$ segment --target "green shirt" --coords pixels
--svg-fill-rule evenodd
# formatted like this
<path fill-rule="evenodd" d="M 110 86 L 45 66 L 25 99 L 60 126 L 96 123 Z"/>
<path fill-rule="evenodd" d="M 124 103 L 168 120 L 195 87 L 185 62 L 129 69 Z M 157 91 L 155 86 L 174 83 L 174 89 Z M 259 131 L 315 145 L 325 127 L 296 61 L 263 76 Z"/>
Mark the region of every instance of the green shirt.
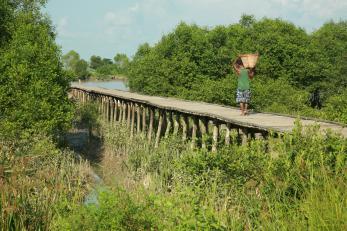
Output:
<path fill-rule="evenodd" d="M 238 78 L 238 89 L 241 90 L 249 90 L 250 88 L 250 81 L 248 75 L 248 70 L 244 68 L 243 67 L 240 71 L 240 74 Z"/>

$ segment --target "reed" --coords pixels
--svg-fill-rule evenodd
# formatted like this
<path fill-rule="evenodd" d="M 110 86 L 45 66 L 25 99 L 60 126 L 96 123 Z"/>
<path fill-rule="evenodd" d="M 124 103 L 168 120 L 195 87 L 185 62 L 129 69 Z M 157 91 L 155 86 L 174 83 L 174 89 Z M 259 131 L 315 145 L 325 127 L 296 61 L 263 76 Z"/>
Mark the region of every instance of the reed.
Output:
<path fill-rule="evenodd" d="M 1 230 L 49 230 L 50 225 L 53 218 L 58 211 L 68 210 L 72 204 L 79 203 L 88 189 L 89 175 L 90 169 L 88 163 L 75 160 L 73 153 L 67 150 L 63 151 L 57 148 L 49 138 L 38 136 L 33 137 L 28 140 L 23 140 L 12 143 L 0 143 L 0 150 L 0 223 Z"/>
<path fill-rule="evenodd" d="M 127 216 L 136 223 L 136 230 L 298 230 L 342 230 L 346 229 L 347 207 L 347 171 L 347 141 L 332 133 L 321 135 L 316 126 L 305 130 L 298 124 L 292 134 L 288 134 L 281 137 L 270 137 L 266 140 L 255 140 L 244 146 L 239 146 L 232 138 L 230 146 L 219 149 L 216 154 L 205 150 L 190 150 L 190 144 L 175 136 L 164 138 L 156 149 L 153 143 L 149 143 L 144 135 L 134 135 L 132 140 L 128 139 L 130 135 L 126 127 L 118 124 L 111 126 L 104 124 L 101 130 L 104 141 L 104 159 L 101 163 L 107 191 L 107 201 L 124 201 L 128 203 L 117 203 L 110 207 L 80 206 L 60 218 L 57 227 L 73 227 L 77 230 L 85 226 L 81 219 L 80 211 L 83 211 L 84 216 L 93 229 L 108 230 L 96 225 L 97 221 L 109 228 L 114 219 L 99 216 L 117 211 L 117 216 Z M 123 220 L 119 224 L 119 231 L 130 225 Z M 106 202 L 102 195 L 99 200 Z M 117 193 L 120 189 L 123 193 Z"/>

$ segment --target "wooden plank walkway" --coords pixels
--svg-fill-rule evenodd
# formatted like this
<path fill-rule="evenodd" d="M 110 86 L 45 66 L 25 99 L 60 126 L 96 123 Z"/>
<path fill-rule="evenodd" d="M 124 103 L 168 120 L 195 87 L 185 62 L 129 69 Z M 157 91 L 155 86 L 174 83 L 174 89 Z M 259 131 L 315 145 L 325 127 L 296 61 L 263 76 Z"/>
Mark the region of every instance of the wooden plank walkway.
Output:
<path fill-rule="evenodd" d="M 252 113 L 247 116 L 241 116 L 240 111 L 236 108 L 201 102 L 188 101 L 179 99 L 151 96 L 134 93 L 118 90 L 113 90 L 96 87 L 89 87 L 77 84 L 75 84 L 70 87 L 89 92 L 126 99 L 131 101 L 150 105 L 162 109 L 176 111 L 188 114 L 204 116 L 244 127 L 253 128 L 266 131 L 273 131 L 282 133 L 292 131 L 296 118 L 293 117 L 268 113 Z M 303 126 L 318 124 L 322 130 L 330 129 L 335 132 L 340 133 L 343 137 L 347 138 L 347 127 L 343 125 L 336 123 L 311 119 L 300 119 Z"/>

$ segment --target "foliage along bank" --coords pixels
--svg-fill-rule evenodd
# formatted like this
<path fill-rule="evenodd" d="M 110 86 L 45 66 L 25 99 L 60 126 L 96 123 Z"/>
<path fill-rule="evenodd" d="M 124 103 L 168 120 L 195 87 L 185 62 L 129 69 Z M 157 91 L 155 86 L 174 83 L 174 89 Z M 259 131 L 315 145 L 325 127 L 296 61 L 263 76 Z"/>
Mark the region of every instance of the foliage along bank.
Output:
<path fill-rule="evenodd" d="M 45 2 L 36 0 L 26 1 L 2 1 L 0 5 L 0 11 L 4 17 L 1 17 L 1 25 L 5 29 L 1 30 L 0 41 L 0 138 L 17 139 L 22 136 L 29 136 L 34 133 L 40 133 L 57 137 L 68 127 L 72 118 L 72 105 L 69 101 L 67 95 L 70 79 L 66 78 L 60 60 L 60 49 L 55 42 L 55 34 L 52 28 L 50 20 L 39 11 Z"/>
<path fill-rule="evenodd" d="M 346 104 L 347 84 L 346 68 L 347 58 L 346 54 L 347 46 L 347 21 L 325 23 L 322 27 L 310 34 L 291 23 L 280 19 L 270 19 L 266 18 L 256 21 L 253 16 L 244 15 L 237 24 L 226 26 L 217 26 L 212 29 L 181 23 L 170 33 L 163 36 L 159 42 L 152 46 L 146 43 L 139 47 L 130 65 L 128 75 L 130 89 L 135 91 L 153 95 L 173 96 L 193 100 L 198 100 L 235 106 L 235 93 L 237 82 L 237 76 L 233 73 L 230 63 L 238 54 L 252 52 L 259 52 L 260 58 L 257 68 L 256 76 L 253 82 L 253 94 L 252 107 L 257 110 L 307 115 L 345 122 L 347 118 L 339 116 L 347 112 L 341 105 Z M 307 102 L 310 94 L 314 89 L 319 89 L 324 106 L 323 110 L 316 110 L 309 107 Z M 334 107 L 338 112 L 332 115 L 335 112 Z"/>
<path fill-rule="evenodd" d="M 71 124 L 74 113 L 74 107 L 67 94 L 70 81 L 62 67 L 60 49 L 55 42 L 55 33 L 49 19 L 41 13 L 41 9 L 45 4 L 46 0 L 6 0 L 0 2 L 0 230 L 49 230 L 51 221 L 58 211 L 65 211 L 70 209 L 71 204 L 82 202 L 89 181 L 88 177 L 89 165 L 76 160 L 72 152 L 59 149 L 55 141 L 59 141 Z"/>
<path fill-rule="evenodd" d="M 90 61 L 88 62 L 83 59 L 81 59 L 79 54 L 76 51 L 72 50 L 66 54 L 62 56 L 62 61 L 64 65 L 64 68 L 71 77 L 75 80 L 81 79 L 82 80 L 90 79 L 107 80 L 116 78 L 118 79 L 122 78 L 126 78 L 127 71 L 129 63 L 130 62 L 127 56 L 124 54 L 117 53 L 113 60 L 107 58 L 103 58 L 99 56 L 93 55 L 90 57 Z"/>
<path fill-rule="evenodd" d="M 55 230 L 220 230 L 342 230 L 346 227 L 347 209 L 347 175 L 346 140 L 332 133 L 323 135 L 318 131 L 318 127 L 312 127 L 305 130 L 298 123 L 292 134 L 287 134 L 280 138 L 270 136 L 265 140 L 251 140 L 248 145 L 239 146 L 236 133 L 232 137 L 232 144 L 226 148 L 222 143 L 216 154 L 203 149 L 191 150 L 190 145 L 175 136 L 163 139 L 158 148 L 153 148 L 154 143 L 148 144 L 147 137 L 141 134 L 129 139 L 130 133 L 126 125 L 114 124 L 105 124 L 102 130 L 104 144 L 102 160 L 100 166 L 105 186 L 98 191 L 98 204 L 80 205 L 64 213 L 60 213 L 53 222 Z"/>

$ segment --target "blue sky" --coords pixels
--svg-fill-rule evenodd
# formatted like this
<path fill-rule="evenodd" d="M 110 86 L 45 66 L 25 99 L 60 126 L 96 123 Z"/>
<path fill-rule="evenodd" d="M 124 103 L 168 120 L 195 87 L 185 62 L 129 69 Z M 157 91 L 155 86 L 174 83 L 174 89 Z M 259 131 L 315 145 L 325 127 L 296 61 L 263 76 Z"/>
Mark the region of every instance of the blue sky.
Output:
<path fill-rule="evenodd" d="M 117 0 L 49 0 L 45 10 L 50 16 L 58 34 L 57 41 L 62 47 L 63 54 L 73 49 L 79 53 L 83 59 L 89 60 L 91 55 L 98 55 L 108 58 L 113 58 L 116 53 L 125 53 L 131 57 L 136 51 L 138 46 L 144 42 L 155 43 L 165 34 L 173 30 L 180 21 L 211 27 L 218 25 L 226 25 L 237 23 L 242 14 L 253 14 L 258 20 L 264 17 L 275 18 L 281 18 L 292 22 L 310 32 L 318 28 L 325 22 L 332 20 L 347 20 L 347 0 L 236 0 L 129 0 L 125 1 Z"/>

